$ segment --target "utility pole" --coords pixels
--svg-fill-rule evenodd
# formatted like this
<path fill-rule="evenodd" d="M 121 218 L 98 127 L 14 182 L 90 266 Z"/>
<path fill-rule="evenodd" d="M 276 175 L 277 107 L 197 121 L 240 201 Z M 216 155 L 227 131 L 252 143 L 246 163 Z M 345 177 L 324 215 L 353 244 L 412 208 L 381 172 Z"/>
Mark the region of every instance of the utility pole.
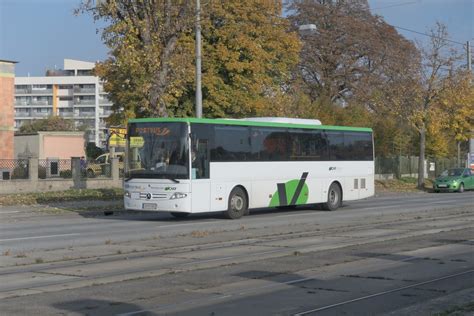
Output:
<path fill-rule="evenodd" d="M 470 41 L 467 41 L 466 45 L 467 49 L 467 69 L 470 71 L 472 71 L 472 67 L 471 54 Z"/>
<path fill-rule="evenodd" d="M 474 130 L 471 130 L 471 137 L 469 141 L 469 150 L 467 166 L 465 167 L 469 167 L 472 169 L 474 161 L 474 137 Z M 466 45 L 467 51 L 467 68 L 469 72 L 470 78 L 472 77 L 472 58 L 471 54 L 470 41 L 467 41 Z"/>
<path fill-rule="evenodd" d="M 201 35 L 200 12 L 200 0 L 196 0 L 196 31 L 195 29 L 196 35 L 195 34 L 196 40 L 195 55 L 196 61 L 196 88 L 195 97 L 196 117 L 201 119 L 202 115 L 202 100 L 201 77 Z"/>

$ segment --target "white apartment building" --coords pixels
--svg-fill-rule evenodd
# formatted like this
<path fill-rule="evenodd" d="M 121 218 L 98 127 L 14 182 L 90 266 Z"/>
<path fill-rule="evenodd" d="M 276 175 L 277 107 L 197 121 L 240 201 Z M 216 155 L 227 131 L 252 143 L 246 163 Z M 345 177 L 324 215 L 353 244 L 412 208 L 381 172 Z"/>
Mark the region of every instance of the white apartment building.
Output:
<path fill-rule="evenodd" d="M 112 104 L 108 99 L 99 78 L 91 74 L 94 63 L 68 59 L 64 59 L 64 70 L 48 70 L 45 77 L 15 77 L 15 99 L 14 103 L 15 115 L 15 130 L 18 130 L 21 125 L 30 120 L 46 118 L 50 116 L 57 116 L 73 120 L 76 127 L 86 126 L 89 131 L 89 142 L 93 142 L 100 147 L 104 147 L 106 140 L 106 129 L 105 120 L 112 112 Z"/>

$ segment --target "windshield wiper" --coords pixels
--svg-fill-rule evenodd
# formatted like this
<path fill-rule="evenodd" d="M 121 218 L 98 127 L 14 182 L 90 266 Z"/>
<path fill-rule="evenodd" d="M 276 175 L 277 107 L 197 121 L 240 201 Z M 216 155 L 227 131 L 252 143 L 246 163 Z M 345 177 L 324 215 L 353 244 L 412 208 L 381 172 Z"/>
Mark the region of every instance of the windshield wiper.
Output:
<path fill-rule="evenodd" d="M 168 176 L 168 177 L 165 178 L 168 179 L 174 182 L 175 183 L 180 183 L 180 181 L 174 178 Z"/>

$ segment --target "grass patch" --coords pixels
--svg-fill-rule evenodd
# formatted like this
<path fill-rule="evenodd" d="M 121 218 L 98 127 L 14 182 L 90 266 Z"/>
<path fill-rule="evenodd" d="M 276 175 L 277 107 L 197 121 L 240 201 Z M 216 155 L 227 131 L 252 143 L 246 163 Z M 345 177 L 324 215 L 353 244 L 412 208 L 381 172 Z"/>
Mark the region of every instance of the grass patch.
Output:
<path fill-rule="evenodd" d="M 375 188 L 376 192 L 412 192 L 421 191 L 417 187 L 417 178 L 407 177 L 406 178 L 386 180 L 375 180 Z M 429 179 L 425 179 L 425 188 L 428 189 L 432 188 L 433 181 Z"/>
<path fill-rule="evenodd" d="M 474 302 L 471 302 L 467 304 L 462 306 L 457 306 L 440 313 L 434 314 L 436 316 L 457 316 L 466 315 L 471 313 L 474 312 Z"/>
<path fill-rule="evenodd" d="M 189 234 L 194 238 L 201 238 L 209 236 L 210 233 L 207 231 L 193 231 Z"/>
<path fill-rule="evenodd" d="M 80 189 L 61 191 L 54 192 L 32 193 L 12 194 L 0 195 L 0 205 L 6 206 L 9 205 L 30 205 L 47 203 L 90 200 L 108 200 L 123 199 L 123 189 L 116 189 Z"/>

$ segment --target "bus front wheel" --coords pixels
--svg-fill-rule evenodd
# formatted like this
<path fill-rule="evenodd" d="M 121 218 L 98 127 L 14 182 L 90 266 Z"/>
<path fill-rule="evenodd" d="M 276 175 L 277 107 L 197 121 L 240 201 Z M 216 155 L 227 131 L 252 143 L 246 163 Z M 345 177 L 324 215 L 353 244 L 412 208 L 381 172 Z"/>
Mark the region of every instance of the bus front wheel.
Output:
<path fill-rule="evenodd" d="M 228 206 L 228 210 L 223 213 L 229 219 L 238 219 L 247 214 L 248 204 L 246 195 L 242 188 L 236 186 L 231 192 L 229 197 Z"/>
<path fill-rule="evenodd" d="M 333 211 L 337 209 L 342 203 L 342 194 L 341 189 L 337 183 L 332 183 L 329 189 L 327 203 L 323 204 L 324 209 L 331 211 Z"/>

